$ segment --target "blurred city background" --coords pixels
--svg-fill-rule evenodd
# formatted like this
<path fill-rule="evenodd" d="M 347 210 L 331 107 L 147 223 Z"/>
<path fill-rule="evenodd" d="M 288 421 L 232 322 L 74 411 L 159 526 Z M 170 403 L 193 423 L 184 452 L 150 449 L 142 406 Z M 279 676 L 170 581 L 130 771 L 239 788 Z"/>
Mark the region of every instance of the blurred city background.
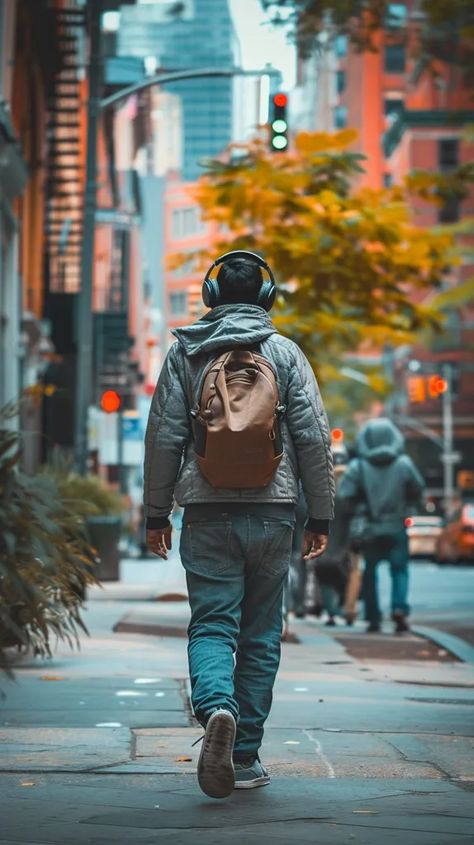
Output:
<path fill-rule="evenodd" d="M 44 486 L 88 522 L 96 548 L 113 546 L 132 558 L 144 553 L 141 502 L 144 427 L 160 367 L 172 340 L 171 330 L 204 314 L 200 290 L 204 270 L 219 252 L 242 246 L 262 253 L 273 268 L 282 292 L 274 315 L 278 327 L 301 344 L 318 374 L 331 423 L 334 450 L 350 449 L 358 427 L 367 418 L 385 413 L 402 429 L 410 453 L 428 485 L 422 510 L 408 518 L 412 553 L 440 563 L 474 562 L 474 389 L 472 279 L 473 142 L 472 63 L 469 3 L 368 3 L 364 12 L 351 17 L 342 3 L 326 3 L 321 14 L 313 4 L 251 0 L 140 0 L 124 3 L 107 0 L 0 0 L 0 174 L 1 196 L 0 404 L 10 441 L 20 443 L 17 460 L 26 481 L 44 501 Z M 118 578 L 118 552 L 98 572 L 100 578 Z"/>
<path fill-rule="evenodd" d="M 2 843 L 150 842 L 197 843 L 290 841 L 379 845 L 380 840 L 420 845 L 472 844 L 474 604 L 474 283 L 473 279 L 474 9 L 470 0 L 408 0 L 401 2 L 323 0 L 0 0 L 0 714 Z M 202 276 L 217 255 L 235 248 L 256 251 L 272 266 L 280 291 L 271 317 L 306 353 L 321 385 L 339 465 L 353 453 L 355 437 L 364 421 L 383 414 L 403 430 L 407 449 L 427 484 L 423 503 L 406 517 L 410 551 L 410 630 L 397 637 L 388 616 L 391 580 L 384 565 L 379 574 L 384 620 L 381 633 L 368 633 L 357 602 L 361 578 L 356 559 L 335 620 L 322 611 L 316 574 L 308 569 L 306 605 L 288 616 L 263 759 L 271 768 L 272 786 L 256 797 L 237 795 L 217 807 L 197 794 L 195 778 L 200 728 L 192 717 L 185 643 L 189 615 L 185 578 L 179 555 L 180 511 L 173 511 L 173 548 L 166 562 L 146 550 L 142 503 L 143 438 L 151 397 L 175 328 L 203 316 Z"/>

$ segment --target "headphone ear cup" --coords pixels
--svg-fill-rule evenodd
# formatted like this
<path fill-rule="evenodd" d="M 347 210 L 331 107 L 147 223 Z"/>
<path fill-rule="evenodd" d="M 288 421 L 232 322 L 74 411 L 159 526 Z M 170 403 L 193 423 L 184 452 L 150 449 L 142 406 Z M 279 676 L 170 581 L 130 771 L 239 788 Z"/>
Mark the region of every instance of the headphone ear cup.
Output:
<path fill-rule="evenodd" d="M 205 306 L 212 309 L 218 305 L 220 301 L 220 292 L 218 283 L 216 279 L 208 278 L 204 280 L 202 287 L 202 299 Z"/>
<path fill-rule="evenodd" d="M 268 312 L 273 306 L 276 296 L 276 286 L 272 280 L 264 280 L 260 289 L 257 300 L 257 305 L 264 308 Z"/>

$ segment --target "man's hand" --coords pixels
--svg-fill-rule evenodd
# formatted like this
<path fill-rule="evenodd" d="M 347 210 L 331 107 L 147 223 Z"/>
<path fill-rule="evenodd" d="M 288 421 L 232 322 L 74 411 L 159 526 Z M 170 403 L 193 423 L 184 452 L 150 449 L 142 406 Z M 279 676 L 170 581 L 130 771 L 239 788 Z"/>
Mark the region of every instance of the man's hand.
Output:
<path fill-rule="evenodd" d="M 303 556 L 304 560 L 309 560 L 314 559 L 323 554 L 327 546 L 328 540 L 328 536 L 324 534 L 318 534 L 305 530 L 303 544 Z"/>
<path fill-rule="evenodd" d="M 172 546 L 171 536 L 172 534 L 172 527 L 170 525 L 163 529 L 147 529 L 146 535 L 147 545 L 151 552 L 166 560 L 168 559 L 167 550 L 171 550 Z"/>

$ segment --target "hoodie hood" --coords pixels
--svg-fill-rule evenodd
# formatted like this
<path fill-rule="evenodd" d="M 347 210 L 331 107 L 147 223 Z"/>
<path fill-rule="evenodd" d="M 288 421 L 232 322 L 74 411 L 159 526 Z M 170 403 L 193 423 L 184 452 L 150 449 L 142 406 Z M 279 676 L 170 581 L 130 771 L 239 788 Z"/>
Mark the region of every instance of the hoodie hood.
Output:
<path fill-rule="evenodd" d="M 358 456 L 378 465 L 391 463 L 394 460 L 402 453 L 404 445 L 404 439 L 401 433 L 395 425 L 388 418 L 378 418 L 369 421 L 363 428 L 358 436 L 356 446 Z"/>
<path fill-rule="evenodd" d="M 238 346 L 246 346 L 258 343 L 266 339 L 272 334 L 277 332 L 265 310 L 259 306 L 244 304 L 231 304 L 219 306 L 211 310 L 194 324 L 172 330 L 172 334 L 176 337 L 188 357 L 215 350 L 227 345 Z"/>

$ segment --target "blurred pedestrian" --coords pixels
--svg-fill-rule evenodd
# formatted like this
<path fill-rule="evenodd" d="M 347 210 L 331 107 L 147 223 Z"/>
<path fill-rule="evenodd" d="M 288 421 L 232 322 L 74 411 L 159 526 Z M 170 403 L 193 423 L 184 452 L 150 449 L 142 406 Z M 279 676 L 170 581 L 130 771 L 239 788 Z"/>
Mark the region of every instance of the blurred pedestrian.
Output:
<path fill-rule="evenodd" d="M 277 294 L 272 272 L 264 260 L 252 253 L 240 251 L 221 256 L 210 268 L 203 282 L 203 301 L 211 310 L 193 325 L 174 330 L 177 341 L 167 354 L 151 406 L 146 438 L 144 496 L 150 549 L 165 560 L 171 545 L 170 514 L 174 497 L 184 508 L 180 550 L 186 573 L 191 612 L 188 651 L 194 713 L 206 730 L 198 765 L 198 782 L 205 793 L 215 798 L 228 796 L 233 789 L 266 785 L 270 780 L 258 754 L 272 699 L 272 691 L 280 657 L 283 588 L 288 574 L 300 479 L 309 512 L 303 539 L 306 559 L 314 559 L 324 551 L 333 510 L 334 483 L 328 426 L 318 388 L 310 366 L 296 344 L 278 333 L 267 314 Z"/>
<path fill-rule="evenodd" d="M 396 632 L 401 633 L 408 630 L 409 607 L 408 602 L 408 540 L 404 519 L 419 502 L 425 483 L 409 456 L 404 453 L 404 440 L 402 434 L 388 418 L 377 418 L 367 422 L 357 437 L 357 457 L 351 461 L 339 487 L 339 496 L 353 514 L 350 532 L 351 539 L 359 548 L 365 560 L 362 590 L 368 632 L 379 632 L 382 617 L 379 605 L 377 582 L 377 566 L 383 559 L 389 562 L 392 582 L 391 610 Z"/>
<path fill-rule="evenodd" d="M 326 550 L 314 563 L 316 577 L 319 585 L 323 607 L 327 614 L 326 626 L 336 626 L 336 617 L 344 612 L 344 603 L 351 564 L 349 529 L 349 522 L 345 511 L 338 494 L 339 483 L 346 469 L 347 452 L 339 451 L 334 454 L 336 487 L 335 514 L 331 527 L 331 532 Z"/>
<path fill-rule="evenodd" d="M 289 598 L 288 605 L 289 609 L 298 618 L 304 618 L 305 614 L 305 604 L 307 573 L 307 565 L 303 555 L 303 550 L 304 530 L 308 517 L 308 511 L 303 492 L 301 485 L 298 502 L 295 511 L 295 528 L 293 537 L 292 552 L 290 564 L 289 579 Z"/>

